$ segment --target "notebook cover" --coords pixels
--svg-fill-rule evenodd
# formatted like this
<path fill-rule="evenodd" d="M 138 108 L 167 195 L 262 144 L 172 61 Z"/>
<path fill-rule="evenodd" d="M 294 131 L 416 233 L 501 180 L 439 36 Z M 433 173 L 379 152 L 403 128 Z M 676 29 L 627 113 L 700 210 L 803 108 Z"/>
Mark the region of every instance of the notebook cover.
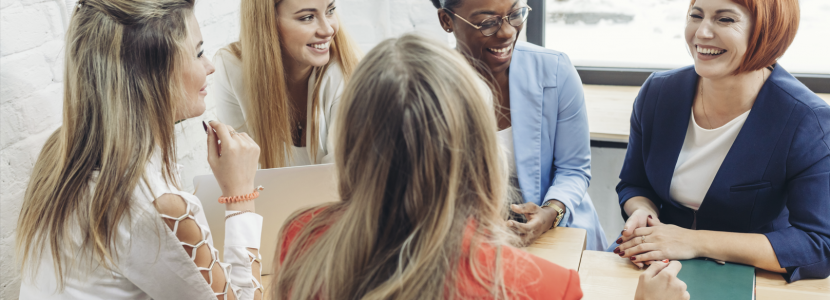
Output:
<path fill-rule="evenodd" d="M 721 265 L 711 260 L 701 259 L 681 260 L 682 268 L 677 277 L 687 284 L 687 289 L 692 299 L 727 300 L 754 300 L 755 271 L 754 267 L 740 264 L 728 263 Z"/>

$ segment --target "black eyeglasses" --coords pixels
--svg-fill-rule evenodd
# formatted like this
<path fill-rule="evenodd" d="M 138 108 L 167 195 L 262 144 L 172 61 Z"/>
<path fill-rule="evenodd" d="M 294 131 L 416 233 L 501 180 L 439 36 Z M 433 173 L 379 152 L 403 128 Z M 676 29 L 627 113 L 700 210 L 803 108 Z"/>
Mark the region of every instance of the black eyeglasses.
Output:
<path fill-rule="evenodd" d="M 503 17 L 501 16 L 495 16 L 489 17 L 481 22 L 478 26 L 463 18 L 457 14 L 446 8 L 444 8 L 445 11 L 454 15 L 474 28 L 479 29 L 484 36 L 491 36 L 500 30 L 501 27 L 505 20 L 512 26 L 517 27 L 521 26 L 527 19 L 532 8 L 528 6 L 524 6 L 517 9 Z"/>

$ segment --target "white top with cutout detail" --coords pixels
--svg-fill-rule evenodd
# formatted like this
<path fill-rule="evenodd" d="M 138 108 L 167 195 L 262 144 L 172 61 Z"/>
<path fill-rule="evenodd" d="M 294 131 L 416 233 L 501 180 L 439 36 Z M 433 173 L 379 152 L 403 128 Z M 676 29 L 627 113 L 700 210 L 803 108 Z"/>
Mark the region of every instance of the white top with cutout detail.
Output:
<path fill-rule="evenodd" d="M 71 241 L 60 253 L 64 267 L 71 267 L 64 277 L 65 287 L 59 290 L 50 247 L 43 249 L 39 267 L 35 270 L 24 270 L 19 299 L 215 299 L 219 296 L 227 300 L 227 294 L 232 291 L 237 299 L 253 299 L 255 290 L 263 286 L 252 276 L 252 262 L 258 259 L 247 248 L 260 249 L 263 216 L 253 213 L 243 213 L 226 219 L 225 226 L 224 259 L 220 262 L 218 250 L 214 248 L 211 234 L 200 199 L 191 193 L 184 192 L 165 182 L 162 176 L 160 155 L 155 155 L 145 169 L 146 184 L 139 184 L 133 193 L 129 215 L 122 218 L 117 227 L 117 238 L 114 242 L 114 267 L 108 270 L 92 257 L 92 250 L 85 246 L 85 239 L 79 230 L 70 231 Z M 186 214 L 179 216 L 167 216 L 158 212 L 153 202 L 164 194 L 173 194 L 181 197 L 186 206 Z M 195 221 L 201 232 L 198 243 L 190 244 L 180 241 L 176 234 L 180 224 Z M 202 274 L 212 274 L 208 280 L 214 282 L 223 275 L 227 283 L 219 292 L 214 292 Z M 210 267 L 218 266 L 217 272 L 206 272 L 207 268 L 197 266 L 208 261 Z M 175 226 L 173 230 L 163 223 L 164 219 L 175 221 Z M 80 223 L 74 219 L 66 226 L 79 227 Z M 185 249 L 200 249 L 189 255 Z M 202 199 L 207 202 L 219 199 Z"/>

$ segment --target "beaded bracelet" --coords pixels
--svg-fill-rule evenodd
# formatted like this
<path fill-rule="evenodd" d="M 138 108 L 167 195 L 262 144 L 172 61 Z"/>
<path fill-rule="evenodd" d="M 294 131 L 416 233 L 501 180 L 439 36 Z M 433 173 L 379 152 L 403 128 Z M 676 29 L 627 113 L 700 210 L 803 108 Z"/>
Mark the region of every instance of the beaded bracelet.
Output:
<path fill-rule="evenodd" d="M 246 211 L 241 211 L 233 213 L 229 215 L 225 216 L 225 220 L 226 220 L 232 217 L 240 215 L 246 213 L 254 213 L 250 210 L 244 210 Z"/>
<path fill-rule="evenodd" d="M 218 202 L 223 204 L 230 203 L 245 201 L 247 201 L 255 199 L 259 196 L 259 191 L 264 190 L 263 186 L 258 186 L 252 193 L 244 195 L 228 197 L 223 196 L 218 199 Z"/>

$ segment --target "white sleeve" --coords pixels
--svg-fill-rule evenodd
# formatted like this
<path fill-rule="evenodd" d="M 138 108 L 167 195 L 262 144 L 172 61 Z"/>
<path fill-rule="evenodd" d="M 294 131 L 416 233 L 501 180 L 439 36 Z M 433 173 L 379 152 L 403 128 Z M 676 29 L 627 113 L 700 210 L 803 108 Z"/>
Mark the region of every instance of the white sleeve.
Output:
<path fill-rule="evenodd" d="M 262 288 L 261 283 L 256 280 L 252 275 L 252 262 L 261 260 L 261 255 L 254 256 L 248 249 L 249 248 L 260 250 L 263 217 L 254 213 L 243 213 L 226 219 L 225 226 L 224 260 L 232 266 L 230 276 L 230 280 L 238 299 L 253 299 L 254 293 L 258 288 Z M 233 211 L 226 211 L 226 216 L 239 212 Z M 259 265 L 261 275 L 261 261 Z"/>
<path fill-rule="evenodd" d="M 157 214 L 139 214 L 138 221 L 131 230 L 129 245 L 130 252 L 126 260 L 125 276 L 138 287 L 154 299 L 212 299 L 232 293 L 240 300 L 254 299 L 255 290 L 263 288 L 252 274 L 252 263 L 256 260 L 261 267 L 260 256 L 255 257 L 247 248 L 259 249 L 262 227 L 262 216 L 252 213 L 243 213 L 226 220 L 225 262 L 219 261 L 219 252 L 210 241 L 210 230 L 207 224 L 199 223 L 197 215 L 203 216 L 203 211 L 198 210 L 198 205 L 177 194 L 176 201 L 161 197 L 154 201 L 168 203 L 156 205 Z"/>
<path fill-rule="evenodd" d="M 127 245 L 128 253 L 119 253 L 123 268 L 122 273 L 127 279 L 153 299 L 217 299 L 211 287 L 197 269 L 197 265 L 190 259 L 175 234 L 155 214 L 137 213 L 130 217 L 138 219 L 132 224 Z"/>
<path fill-rule="evenodd" d="M 345 82 L 340 68 L 338 64 L 332 64 L 331 68 L 326 73 L 320 89 L 320 97 L 325 109 L 324 113 L 326 124 L 326 129 L 325 154 L 322 158 L 321 164 L 334 163 L 334 157 L 336 138 L 338 135 L 336 129 L 339 112 L 340 102 L 345 86 Z"/>
<path fill-rule="evenodd" d="M 244 89 L 242 76 L 241 63 L 234 55 L 227 50 L 223 49 L 218 51 L 214 57 L 214 61 L 215 71 L 213 75 L 213 83 L 211 88 L 209 88 L 208 97 L 216 106 L 217 115 L 220 122 L 232 127 L 238 132 L 248 132 L 245 120 L 246 120 L 245 111 L 241 102 L 246 99 L 241 99 L 245 95 L 241 91 Z"/>

